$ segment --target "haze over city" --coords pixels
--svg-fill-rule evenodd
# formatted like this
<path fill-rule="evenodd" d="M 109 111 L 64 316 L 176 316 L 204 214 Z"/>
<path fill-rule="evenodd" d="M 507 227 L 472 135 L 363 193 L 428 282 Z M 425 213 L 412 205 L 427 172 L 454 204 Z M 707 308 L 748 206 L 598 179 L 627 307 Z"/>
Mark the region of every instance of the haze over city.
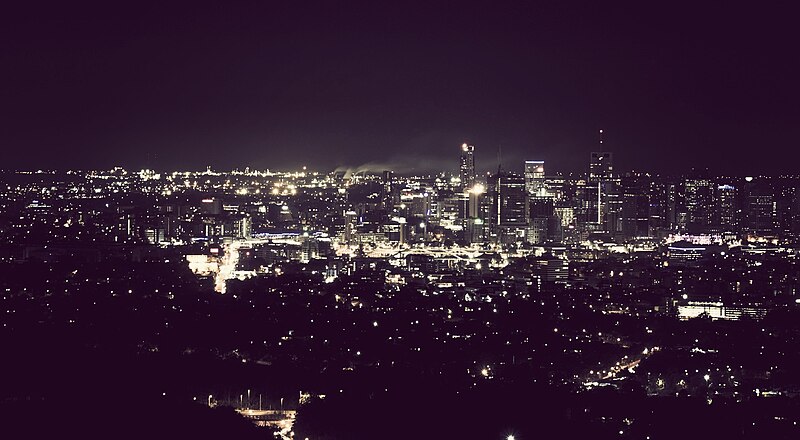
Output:
<path fill-rule="evenodd" d="M 707 167 L 727 175 L 793 173 L 790 161 L 778 160 L 796 149 L 799 92 L 792 12 L 788 7 L 637 2 L 544 4 L 533 2 L 509 2 L 502 5 L 476 2 L 236 2 L 226 5 L 202 2 L 141 2 L 126 6 L 96 2 L 9 5 L 4 11 L 0 110 L 4 128 L 0 133 L 5 168 L 108 168 L 115 166 L 173 169 L 294 168 L 304 165 L 323 171 L 380 161 L 420 172 L 444 169 L 453 145 L 466 142 L 482 147 L 476 165 L 483 171 L 495 169 L 498 148 L 509 163 L 519 163 L 532 155 L 546 160 L 559 172 L 585 172 L 585 159 L 596 146 L 598 129 L 606 129 L 608 149 L 616 151 L 620 168 L 663 173 L 684 173 L 692 166 Z"/>

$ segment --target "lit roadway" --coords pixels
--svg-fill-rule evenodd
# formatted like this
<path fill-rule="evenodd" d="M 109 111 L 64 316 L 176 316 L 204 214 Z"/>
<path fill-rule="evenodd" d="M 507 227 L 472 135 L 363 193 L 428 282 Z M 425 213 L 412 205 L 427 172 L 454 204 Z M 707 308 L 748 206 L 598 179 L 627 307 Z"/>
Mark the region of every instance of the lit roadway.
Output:
<path fill-rule="evenodd" d="M 222 247 L 223 255 L 220 259 L 219 268 L 215 278 L 215 291 L 219 293 L 226 293 L 226 281 L 233 278 L 239 261 L 239 253 L 238 251 L 241 246 L 241 242 L 237 241 L 234 241 L 229 244 L 224 244 Z"/>
<path fill-rule="evenodd" d="M 255 275 L 255 272 L 238 271 L 237 268 L 239 261 L 239 249 L 243 247 L 251 247 L 254 245 L 268 243 L 284 243 L 299 244 L 296 238 L 297 234 L 261 234 L 258 238 L 240 239 L 236 239 L 222 244 L 221 249 L 222 255 L 219 259 L 219 268 L 215 276 L 215 291 L 219 293 L 226 293 L 226 281 L 235 278 L 243 279 Z"/>
<path fill-rule="evenodd" d="M 239 408 L 235 410 L 240 414 L 254 421 L 260 421 L 269 426 L 277 427 L 279 431 L 277 436 L 282 440 L 292 440 L 294 434 L 292 430 L 296 414 L 296 410 L 262 410 Z"/>
<path fill-rule="evenodd" d="M 650 349 L 645 348 L 642 353 L 631 358 L 627 355 L 610 367 L 602 371 L 594 372 L 593 370 L 584 380 L 584 385 L 596 384 L 597 380 L 604 380 L 613 379 L 619 373 L 623 371 L 635 368 L 641 361 L 647 358 L 660 349 L 659 347 L 654 347 Z"/>

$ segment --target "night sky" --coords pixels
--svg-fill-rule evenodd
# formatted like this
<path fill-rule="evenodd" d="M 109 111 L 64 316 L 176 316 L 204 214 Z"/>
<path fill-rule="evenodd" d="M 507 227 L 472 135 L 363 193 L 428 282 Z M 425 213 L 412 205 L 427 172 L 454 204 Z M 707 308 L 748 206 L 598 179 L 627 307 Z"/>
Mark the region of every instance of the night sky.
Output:
<path fill-rule="evenodd" d="M 507 168 L 519 169 L 523 159 L 544 159 L 550 172 L 586 171 L 589 152 L 597 149 L 597 129 L 606 130 L 605 148 L 615 153 L 618 169 L 681 173 L 694 166 L 708 167 L 715 173 L 745 174 L 795 172 L 800 125 L 797 13 L 787 7 L 775 8 L 753 1 L 747 9 L 728 2 L 698 7 L 697 2 L 546 2 L 544 7 L 528 2 L 444 2 L 434 4 L 407 2 L 138 2 L 50 3 L 5 7 L 0 16 L 0 130 L 1 168 L 109 168 L 115 165 L 167 169 L 293 168 L 303 165 L 326 172 L 340 166 L 398 170 L 455 169 L 461 142 L 475 143 L 478 169 L 496 169 L 499 146 Z"/>

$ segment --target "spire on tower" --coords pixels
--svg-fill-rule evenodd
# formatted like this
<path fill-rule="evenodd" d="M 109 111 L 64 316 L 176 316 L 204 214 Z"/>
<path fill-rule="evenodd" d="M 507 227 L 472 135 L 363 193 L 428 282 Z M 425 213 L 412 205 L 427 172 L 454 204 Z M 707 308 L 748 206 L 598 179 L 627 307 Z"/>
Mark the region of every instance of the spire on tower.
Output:
<path fill-rule="evenodd" d="M 499 143 L 498 145 L 498 158 L 497 156 L 498 172 L 497 170 L 498 176 L 501 172 L 502 166 L 502 147 Z"/>

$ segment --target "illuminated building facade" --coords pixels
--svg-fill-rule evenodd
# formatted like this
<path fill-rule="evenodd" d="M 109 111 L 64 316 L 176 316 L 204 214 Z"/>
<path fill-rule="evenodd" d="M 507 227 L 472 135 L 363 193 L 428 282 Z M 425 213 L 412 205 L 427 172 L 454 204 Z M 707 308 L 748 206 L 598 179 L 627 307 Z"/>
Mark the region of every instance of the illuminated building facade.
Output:
<path fill-rule="evenodd" d="M 529 196 L 534 197 L 542 197 L 546 196 L 545 176 L 544 161 L 540 160 L 529 160 L 525 162 L 525 185 Z"/>
<path fill-rule="evenodd" d="M 693 233 L 703 233 L 707 232 L 711 229 L 714 204 L 714 186 L 708 176 L 707 169 L 700 172 L 695 172 L 694 175 L 686 179 L 684 184 L 685 198 L 685 205 L 687 216 L 687 224 L 688 232 Z"/>
<path fill-rule="evenodd" d="M 461 147 L 460 161 L 460 165 L 459 169 L 462 189 L 467 190 L 473 187 L 475 183 L 475 163 L 474 154 L 475 146 L 464 143 Z"/>
<path fill-rule="evenodd" d="M 717 185 L 716 190 L 715 205 L 716 209 L 715 216 L 715 222 L 722 231 L 734 231 L 738 230 L 739 223 L 737 205 L 736 201 L 737 193 L 735 186 L 724 184 L 722 185 Z"/>
<path fill-rule="evenodd" d="M 590 152 L 589 177 L 589 182 L 595 182 L 613 178 L 613 154 L 610 152 Z"/>

